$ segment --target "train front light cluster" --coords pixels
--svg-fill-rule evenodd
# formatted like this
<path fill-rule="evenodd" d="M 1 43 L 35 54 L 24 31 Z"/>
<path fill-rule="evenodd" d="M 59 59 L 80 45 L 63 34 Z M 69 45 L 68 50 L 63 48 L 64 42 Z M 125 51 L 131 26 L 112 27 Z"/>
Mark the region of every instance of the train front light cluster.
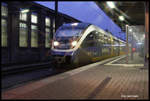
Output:
<path fill-rule="evenodd" d="M 59 42 L 58 41 L 54 41 L 53 44 L 54 46 L 58 46 L 59 44 Z"/>
<path fill-rule="evenodd" d="M 74 47 L 77 45 L 77 41 L 74 41 L 70 44 Z"/>

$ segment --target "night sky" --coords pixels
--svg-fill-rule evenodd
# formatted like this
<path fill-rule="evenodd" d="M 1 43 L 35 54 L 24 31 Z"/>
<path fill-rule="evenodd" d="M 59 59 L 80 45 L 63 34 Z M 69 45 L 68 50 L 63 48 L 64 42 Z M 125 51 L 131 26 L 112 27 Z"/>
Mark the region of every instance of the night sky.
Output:
<path fill-rule="evenodd" d="M 125 38 L 125 33 L 123 32 L 121 32 L 121 28 L 112 21 L 101 9 L 97 6 L 95 2 L 91 1 L 83 1 L 85 2 L 77 1 L 73 1 L 67 2 L 69 1 L 62 1 L 64 2 L 59 1 L 58 4 L 58 11 L 65 14 L 75 18 L 83 22 L 91 23 L 92 24 L 96 25 L 101 28 L 105 30 L 108 29 L 109 33 L 110 32 L 117 37 L 124 40 Z M 46 1 L 36 1 L 36 3 L 38 3 L 51 9 L 55 10 L 55 2 L 53 1 L 50 2 Z"/>

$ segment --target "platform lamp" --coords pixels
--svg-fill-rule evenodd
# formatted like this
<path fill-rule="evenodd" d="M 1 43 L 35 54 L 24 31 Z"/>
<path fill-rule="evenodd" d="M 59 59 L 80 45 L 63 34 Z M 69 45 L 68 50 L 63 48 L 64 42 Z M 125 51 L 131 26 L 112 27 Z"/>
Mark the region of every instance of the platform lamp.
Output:
<path fill-rule="evenodd" d="M 128 65 L 128 51 L 129 53 L 128 49 L 129 51 L 128 44 L 128 29 L 129 25 L 126 25 L 126 62 Z"/>
<path fill-rule="evenodd" d="M 114 2 L 110 1 L 107 1 L 106 4 L 112 9 L 117 7 L 115 5 Z"/>
<path fill-rule="evenodd" d="M 120 21 L 124 21 L 125 20 L 124 15 L 123 17 L 122 15 L 118 17 Z"/>

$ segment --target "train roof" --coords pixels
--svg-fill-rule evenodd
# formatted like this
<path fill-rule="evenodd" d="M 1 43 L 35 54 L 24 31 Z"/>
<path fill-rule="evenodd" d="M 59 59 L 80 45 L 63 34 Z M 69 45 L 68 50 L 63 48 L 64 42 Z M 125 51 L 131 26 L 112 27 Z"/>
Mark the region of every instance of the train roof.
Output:
<path fill-rule="evenodd" d="M 73 28 L 71 27 L 75 28 L 79 28 L 84 29 L 91 25 L 92 25 L 98 30 L 105 35 L 108 36 L 112 37 L 116 40 L 118 40 L 125 43 L 126 42 L 114 36 L 107 32 L 95 25 L 88 23 L 66 23 L 68 24 L 64 24 L 60 27 L 63 28 Z"/>
<path fill-rule="evenodd" d="M 84 29 L 88 27 L 88 26 L 92 24 L 88 23 L 66 23 L 68 24 L 63 24 L 62 27 L 71 27 Z"/>
<path fill-rule="evenodd" d="M 120 39 L 113 35 L 108 32 L 107 32 L 95 25 L 93 26 L 98 30 L 104 35 L 111 37 L 112 37 L 116 40 L 118 40 L 124 43 L 126 43 L 126 42 Z"/>

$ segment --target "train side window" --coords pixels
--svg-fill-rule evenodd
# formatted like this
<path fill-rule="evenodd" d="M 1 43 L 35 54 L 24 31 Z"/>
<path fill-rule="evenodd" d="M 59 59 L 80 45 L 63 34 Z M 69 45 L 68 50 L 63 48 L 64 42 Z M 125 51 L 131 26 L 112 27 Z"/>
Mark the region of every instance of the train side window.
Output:
<path fill-rule="evenodd" d="M 20 23 L 19 26 L 19 46 L 22 47 L 27 47 L 28 36 L 28 32 L 27 25 L 26 23 Z"/>
<path fill-rule="evenodd" d="M 108 36 L 104 35 L 104 43 L 107 43 L 107 37 Z"/>
<path fill-rule="evenodd" d="M 101 42 L 99 43 L 104 43 L 104 35 L 103 34 L 99 32 L 99 39 L 97 39 Z"/>
<path fill-rule="evenodd" d="M 114 51 L 117 52 L 117 47 L 118 43 L 116 39 L 114 39 Z"/>
<path fill-rule="evenodd" d="M 3 47 L 7 47 L 8 45 L 7 46 L 8 42 L 6 41 L 8 41 L 7 36 L 8 38 L 7 27 L 7 21 L 8 11 L 7 4 L 3 3 L 1 3 L 1 46 Z"/>

